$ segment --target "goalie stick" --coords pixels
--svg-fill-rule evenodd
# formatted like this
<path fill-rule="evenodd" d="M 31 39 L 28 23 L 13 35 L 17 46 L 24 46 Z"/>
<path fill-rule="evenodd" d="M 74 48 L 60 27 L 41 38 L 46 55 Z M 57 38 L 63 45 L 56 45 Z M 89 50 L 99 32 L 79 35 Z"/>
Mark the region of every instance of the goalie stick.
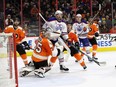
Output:
<path fill-rule="evenodd" d="M 92 61 L 94 61 L 97 65 L 102 66 L 100 65 L 105 65 L 107 63 L 105 61 L 101 62 L 97 61 L 94 56 L 93 58 L 92 56 L 92 58 L 88 55 L 82 51 L 80 50 L 81 53 L 88 57 L 92 59 Z"/>

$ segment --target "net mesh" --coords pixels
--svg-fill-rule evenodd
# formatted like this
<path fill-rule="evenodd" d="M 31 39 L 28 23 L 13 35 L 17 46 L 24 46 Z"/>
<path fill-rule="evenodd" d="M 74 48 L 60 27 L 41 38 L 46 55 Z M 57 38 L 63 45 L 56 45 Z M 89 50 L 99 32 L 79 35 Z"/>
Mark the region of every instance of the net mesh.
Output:
<path fill-rule="evenodd" d="M 14 54 L 15 56 L 14 49 L 14 45 L 15 47 L 14 43 L 13 34 L 4 34 L 0 33 L 0 87 L 16 87 L 16 83 L 15 85 L 16 81 L 15 82 L 16 78 L 15 72 L 16 74 L 15 70 L 16 71 L 14 67 L 15 62 L 14 59 Z"/>

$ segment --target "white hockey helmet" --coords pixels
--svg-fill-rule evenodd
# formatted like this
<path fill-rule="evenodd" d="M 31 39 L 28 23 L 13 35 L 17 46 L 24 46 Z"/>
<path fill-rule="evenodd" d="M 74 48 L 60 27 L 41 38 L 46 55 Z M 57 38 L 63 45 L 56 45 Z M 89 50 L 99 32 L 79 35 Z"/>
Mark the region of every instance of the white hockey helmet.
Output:
<path fill-rule="evenodd" d="M 82 17 L 82 15 L 80 14 L 75 15 L 78 17 Z"/>
<path fill-rule="evenodd" d="M 55 15 L 59 14 L 63 14 L 63 12 L 59 10 L 58 9 L 55 13 Z"/>

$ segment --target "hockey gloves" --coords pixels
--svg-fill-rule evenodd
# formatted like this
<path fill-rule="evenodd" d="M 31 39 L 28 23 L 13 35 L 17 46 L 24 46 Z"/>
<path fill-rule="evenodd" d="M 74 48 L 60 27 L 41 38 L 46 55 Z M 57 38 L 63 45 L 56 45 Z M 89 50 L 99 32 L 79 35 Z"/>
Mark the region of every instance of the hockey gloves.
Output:
<path fill-rule="evenodd" d="M 98 37 L 99 35 L 99 33 L 97 31 L 95 34 L 95 37 Z"/>
<path fill-rule="evenodd" d="M 75 46 L 77 50 L 80 50 L 80 47 L 79 42 L 75 42 Z"/>
<path fill-rule="evenodd" d="M 25 41 L 21 43 L 21 44 L 25 50 L 30 50 L 31 49 L 28 43 L 26 42 L 28 41 Z"/>

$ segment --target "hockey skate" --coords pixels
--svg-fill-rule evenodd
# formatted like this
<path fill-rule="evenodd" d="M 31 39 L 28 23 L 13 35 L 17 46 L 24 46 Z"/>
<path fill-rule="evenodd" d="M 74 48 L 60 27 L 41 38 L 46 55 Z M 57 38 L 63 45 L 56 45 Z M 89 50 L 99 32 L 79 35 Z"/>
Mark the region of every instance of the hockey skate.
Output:
<path fill-rule="evenodd" d="M 89 62 L 92 62 L 94 60 L 92 58 L 88 57 L 87 57 Z"/>
<path fill-rule="evenodd" d="M 63 65 L 60 65 L 60 70 L 63 72 L 68 72 L 70 70 Z"/>
<path fill-rule="evenodd" d="M 75 62 L 78 62 L 78 60 L 75 60 Z"/>
<path fill-rule="evenodd" d="M 44 72 L 45 72 L 44 68 L 38 68 L 40 69 L 36 69 L 34 72 L 35 76 L 37 76 L 41 78 L 44 78 L 45 77 Z"/>
<path fill-rule="evenodd" d="M 98 60 L 98 58 L 93 56 L 92 58 L 96 60 Z"/>
<path fill-rule="evenodd" d="M 87 66 L 83 66 L 83 69 L 86 70 L 87 68 Z"/>

